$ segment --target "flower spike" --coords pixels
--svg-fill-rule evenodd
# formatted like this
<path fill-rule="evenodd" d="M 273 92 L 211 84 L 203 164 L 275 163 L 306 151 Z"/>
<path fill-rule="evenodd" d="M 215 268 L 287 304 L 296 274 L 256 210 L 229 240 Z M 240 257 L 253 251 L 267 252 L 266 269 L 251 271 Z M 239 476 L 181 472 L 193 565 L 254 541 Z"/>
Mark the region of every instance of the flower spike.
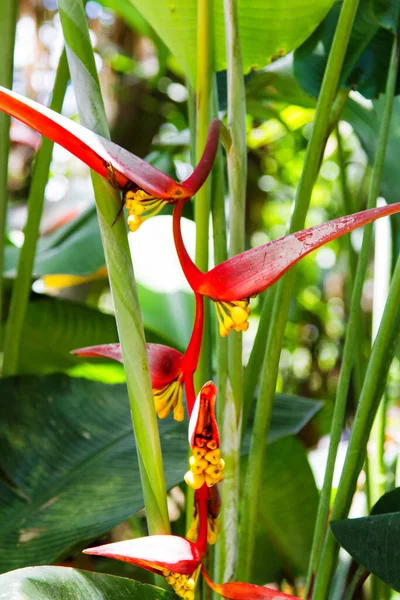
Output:
<path fill-rule="evenodd" d="M 212 487 L 223 479 L 224 462 L 220 454 L 220 444 L 218 428 L 216 421 L 215 414 L 216 386 L 211 381 L 202 386 L 195 403 L 189 424 L 189 442 L 192 448 L 193 453 L 189 461 L 190 469 L 185 476 L 185 480 L 188 485 L 196 490 L 202 487 L 205 483 L 208 487 Z"/>
<path fill-rule="evenodd" d="M 36 102 L 0 86 L 0 110 L 16 118 L 67 149 L 100 175 L 107 179 L 116 187 L 126 192 L 130 229 L 135 230 L 145 218 L 159 211 L 167 203 L 174 203 L 179 199 L 187 200 L 195 194 L 209 175 L 215 159 L 219 141 L 220 122 L 216 120 L 211 122 L 208 136 L 203 155 L 191 176 L 181 183 L 177 182 L 145 161 L 103 137 L 98 135 L 75 122 Z"/>
<path fill-rule="evenodd" d="M 183 373 L 182 368 L 182 361 L 183 357 L 182 353 L 177 350 L 161 344 L 146 344 L 148 360 L 156 411 L 159 417 L 166 418 L 172 409 L 175 420 L 180 421 L 184 420 L 184 410 L 182 398 Z M 123 364 L 123 359 L 120 344 L 106 344 L 104 345 L 94 346 L 73 350 L 72 353 L 81 357 L 98 357 L 109 358 L 117 361 Z"/>
<path fill-rule="evenodd" d="M 277 281 L 285 272 L 302 258 L 319 247 L 356 229 L 366 225 L 380 218 L 400 212 L 400 203 L 393 204 L 363 211 L 349 215 L 297 232 L 267 243 L 237 255 L 218 265 L 206 273 L 202 273 L 191 260 L 183 244 L 180 227 L 180 220 L 184 204 L 179 202 L 175 205 L 173 226 L 175 243 L 182 268 L 189 283 L 195 293 L 209 297 L 216 304 L 221 336 L 227 336 L 230 330 L 245 331 L 248 327 L 247 318 L 250 312 L 249 303 L 251 297 L 258 294 Z"/>

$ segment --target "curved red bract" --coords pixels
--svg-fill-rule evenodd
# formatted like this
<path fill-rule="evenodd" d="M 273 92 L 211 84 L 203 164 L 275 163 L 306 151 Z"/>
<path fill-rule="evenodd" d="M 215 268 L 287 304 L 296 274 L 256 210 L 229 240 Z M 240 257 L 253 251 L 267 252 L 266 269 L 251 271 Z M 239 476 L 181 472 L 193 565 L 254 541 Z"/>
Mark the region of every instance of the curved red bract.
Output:
<path fill-rule="evenodd" d="M 177 573 L 191 575 L 201 562 L 201 557 L 196 545 L 182 537 L 170 535 L 155 535 L 114 543 L 86 549 L 83 552 L 87 554 L 111 558 L 130 563 L 141 567 L 153 572 L 158 572 L 163 569 L 167 569 Z"/>

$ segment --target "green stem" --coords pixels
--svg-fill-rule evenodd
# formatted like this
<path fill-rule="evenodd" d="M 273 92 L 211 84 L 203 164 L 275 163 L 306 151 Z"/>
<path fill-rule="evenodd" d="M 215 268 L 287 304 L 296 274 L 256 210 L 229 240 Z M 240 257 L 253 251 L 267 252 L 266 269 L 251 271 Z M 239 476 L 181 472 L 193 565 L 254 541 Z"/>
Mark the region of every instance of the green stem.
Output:
<path fill-rule="evenodd" d="M 237 0 L 224 0 L 224 9 L 226 40 L 228 99 L 227 104 L 228 129 L 230 136 L 230 143 L 227 149 L 227 159 L 229 190 L 229 257 L 237 254 L 245 250 L 245 214 L 247 167 L 246 124 L 246 104 L 238 18 Z M 242 333 L 231 332 L 228 341 L 228 378 L 221 429 L 222 451 L 225 462 L 225 474 L 221 492 L 222 507 L 221 514 L 221 530 L 216 551 L 216 569 L 215 576 L 218 581 L 228 581 L 235 573 L 238 521 L 240 448 L 241 417 L 243 394 Z"/>
<path fill-rule="evenodd" d="M 309 584 L 313 573 L 317 566 L 324 539 L 329 508 L 332 481 L 336 456 L 342 429 L 354 355 L 354 349 L 357 345 L 357 324 L 359 319 L 361 294 L 372 241 L 372 225 L 364 227 L 363 243 L 359 258 L 353 292 L 349 321 L 336 397 L 334 413 L 332 419 L 330 444 L 324 481 L 320 501 L 315 532 L 308 579 Z M 379 193 L 388 137 L 398 69 L 398 49 L 396 40 L 393 47 L 387 82 L 384 109 L 381 122 L 368 202 L 368 208 L 374 207 Z M 317 580 L 321 569 L 319 588 L 315 588 L 315 598 L 323 598 L 331 576 L 332 563 L 335 558 L 331 550 L 330 557 L 321 562 L 317 574 Z M 372 358 L 372 354 L 368 368 L 370 369 Z M 360 399 L 359 410 L 361 407 L 361 397 Z M 363 392 L 366 387 L 364 382 Z M 321 596 L 321 590 L 325 590 Z"/>
<path fill-rule="evenodd" d="M 3 339 L 3 285 L 4 255 L 7 214 L 8 186 L 8 159 L 10 143 L 10 137 L 9 133 L 10 125 L 10 117 L 4 113 L 0 113 L 0 118 L 0 225 L 0 344 Z M 16 23 L 18 12 L 19 4 L 18 0 L 3 0 L 1 7 L 0 34 L 2 45 L 0 67 L 0 85 L 11 89 L 13 80 L 13 61 Z"/>
<path fill-rule="evenodd" d="M 250 574 L 254 548 L 261 479 L 265 449 L 265 444 L 268 434 L 278 371 L 279 361 L 296 270 L 292 269 L 278 282 L 267 343 L 253 430 L 244 492 L 242 520 L 239 540 L 238 579 L 247 581 Z M 329 57 L 318 102 L 311 136 L 307 149 L 303 171 L 298 188 L 290 225 L 290 233 L 303 228 L 313 188 L 318 172 L 329 129 L 333 124 L 330 120 L 331 111 L 354 18 L 359 0 L 344 0 Z"/>
<path fill-rule="evenodd" d="M 37 154 L 28 200 L 28 215 L 24 233 L 24 242 L 19 255 L 17 274 L 14 284 L 5 335 L 3 372 L 4 376 L 9 376 L 18 372 L 18 359 L 23 325 L 30 294 L 32 273 L 43 207 L 45 190 L 48 178 L 54 143 L 43 136 L 40 148 Z M 61 112 L 64 97 L 69 77 L 68 64 L 64 50 L 59 62 L 50 107 L 54 111 Z"/>
<path fill-rule="evenodd" d="M 259 323 L 256 335 L 250 355 L 249 360 L 244 373 L 244 387 L 243 400 L 242 423 L 242 437 L 245 433 L 251 410 L 255 396 L 255 392 L 264 358 L 265 345 L 265 341 L 267 337 L 271 321 L 271 314 L 273 306 L 276 286 L 273 286 L 265 292 L 265 296 L 261 311 Z"/>
<path fill-rule="evenodd" d="M 394 352 L 396 339 L 399 334 L 400 324 L 400 312 L 398 308 L 398 299 L 400 292 L 400 257 L 398 258 L 392 281 L 389 294 L 381 324 L 372 351 L 359 403 L 354 422 L 344 465 L 331 516 L 332 520 L 342 519 L 347 516 L 356 487 L 358 477 L 362 467 L 366 451 L 366 445 L 379 404 L 383 388 Z M 315 582 L 313 600 L 321 600 L 326 598 L 328 587 L 332 577 L 338 552 L 338 545 L 332 534 L 328 532 L 324 547 L 320 565 Z"/>
<path fill-rule="evenodd" d="M 200 157 L 204 148 L 211 116 L 211 100 L 213 77 L 212 13 L 213 0 L 204 0 L 198 2 L 197 25 L 197 71 L 196 94 L 196 155 Z M 196 195 L 195 205 L 196 243 L 195 262 L 199 269 L 204 272 L 208 271 L 209 255 L 208 249 L 209 237 L 209 222 L 211 202 L 211 179 L 208 178 Z M 205 301 L 204 328 L 203 341 L 197 369 L 195 376 L 195 383 L 196 391 L 210 378 L 211 368 L 210 358 L 211 354 L 210 333 L 210 310 L 209 301 Z"/>
<path fill-rule="evenodd" d="M 148 367 L 143 328 L 124 219 L 123 215 L 114 223 L 121 202 L 120 195 L 109 183 L 92 172 L 92 179 L 98 211 L 100 228 L 113 298 L 127 381 L 127 384 L 147 518 L 150 534 L 170 533 L 161 450 Z M 110 137 L 83 4 L 80 0 L 59 0 L 59 10 L 66 46 L 68 62 L 77 99 L 81 123 L 105 137 Z"/>

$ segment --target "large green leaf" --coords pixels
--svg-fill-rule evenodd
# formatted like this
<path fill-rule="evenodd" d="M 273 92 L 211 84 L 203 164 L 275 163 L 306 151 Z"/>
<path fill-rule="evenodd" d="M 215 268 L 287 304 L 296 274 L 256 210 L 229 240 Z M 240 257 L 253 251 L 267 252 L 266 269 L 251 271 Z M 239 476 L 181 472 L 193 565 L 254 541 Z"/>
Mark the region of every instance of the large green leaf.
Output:
<path fill-rule="evenodd" d="M 378 15 L 373 12 L 370 0 L 360 0 L 342 69 L 341 81 L 343 85 L 351 85 L 367 98 L 377 97 L 385 88 L 393 37 L 389 30 L 392 26 L 392 11 L 390 16 L 382 11 Z M 294 66 L 295 76 L 306 91 L 315 96 L 319 95 L 320 88 L 338 20 L 342 2 L 341 0 L 334 4 L 326 17 L 310 37 L 295 51 Z M 389 29 L 384 29 L 387 24 Z"/>
<path fill-rule="evenodd" d="M 374 159 L 379 126 L 382 112 L 384 100 L 382 96 L 379 100 L 375 100 L 372 107 L 366 107 L 352 100 L 348 100 L 343 116 L 351 124 L 359 138 L 371 164 Z M 394 100 L 389 137 L 386 149 L 385 159 L 380 193 L 388 203 L 393 203 L 398 201 L 398 162 L 397 157 L 400 151 L 400 139 L 399 135 L 400 125 L 400 98 L 396 97 Z"/>
<path fill-rule="evenodd" d="M 38 296 L 33 299 L 28 306 L 24 323 L 22 335 L 22 343 L 19 358 L 19 374 L 43 374 L 68 369 L 82 364 L 82 360 L 70 354 L 71 350 L 89 345 L 118 342 L 118 335 L 114 317 L 75 302 Z"/>
<path fill-rule="evenodd" d="M 291 436 L 275 442 L 268 447 L 266 465 L 264 470 L 261 496 L 257 521 L 257 531 L 255 557 L 252 569 L 252 581 L 260 584 L 282 576 L 291 577 L 306 573 L 312 542 L 313 532 L 318 504 L 318 493 L 315 482 L 304 447 L 295 437 Z"/>
<path fill-rule="evenodd" d="M 331 528 L 336 538 L 343 548 L 361 565 L 397 591 L 400 591 L 400 512 L 380 514 L 356 519 L 346 519 L 331 522 Z"/>
<path fill-rule="evenodd" d="M 43 564 L 52 562 L 77 542 L 98 536 L 121 522 L 142 508 L 143 502 L 125 385 L 107 385 L 86 380 L 53 375 L 45 377 L 18 377 L 0 380 L 0 469 L 7 477 L 6 481 L 0 480 L 0 572 L 32 564 Z M 169 418 L 159 422 L 163 451 L 165 475 L 168 488 L 182 481 L 187 465 L 187 424 L 178 424 Z M 278 426 L 277 412 L 283 417 L 279 397 L 273 411 L 272 437 L 287 435 L 288 429 Z M 309 407 L 309 418 L 315 411 L 315 404 Z M 294 407 L 286 405 L 287 417 Z M 300 426 L 292 421 L 292 431 Z M 307 418 L 303 412 L 301 423 Z"/>
<path fill-rule="evenodd" d="M 154 586 L 144 584 L 125 578 L 106 575 L 62 567 L 31 567 L 0 575 L 0 600 L 148 600 L 172 600 L 177 597 L 169 592 Z"/>
<path fill-rule="evenodd" d="M 273 0 L 238 0 L 238 8 L 244 72 L 267 65 L 271 60 L 292 50 L 301 44 L 312 32 L 323 18 L 332 4 L 334 0 L 286 0 L 280 3 Z M 197 0 L 176 0 L 172 3 L 161 0 L 125 0 L 126 4 L 131 2 L 144 16 L 175 56 L 187 75 L 195 80 L 197 48 Z M 223 70 L 226 66 L 226 54 L 224 25 L 223 2 L 214 2 L 212 20 L 214 31 L 214 41 L 216 70 Z M 114 6 L 117 11 L 118 7 L 116 2 Z"/>
<path fill-rule="evenodd" d="M 124 385 L 109 386 L 83 379 L 74 379 L 63 376 L 51 376 L 42 378 L 30 377 L 1 380 L 0 429 L 0 445 L 1 467 L 15 488 L 2 484 L 0 496 L 3 507 L 0 514 L 0 570 L 4 571 L 31 564 L 44 564 L 53 561 L 78 540 L 84 540 L 101 534 L 124 520 L 143 506 L 143 501 L 126 389 Z M 187 465 L 185 428 L 168 419 L 160 422 L 160 433 L 163 445 L 166 482 L 169 488 L 181 481 Z"/>

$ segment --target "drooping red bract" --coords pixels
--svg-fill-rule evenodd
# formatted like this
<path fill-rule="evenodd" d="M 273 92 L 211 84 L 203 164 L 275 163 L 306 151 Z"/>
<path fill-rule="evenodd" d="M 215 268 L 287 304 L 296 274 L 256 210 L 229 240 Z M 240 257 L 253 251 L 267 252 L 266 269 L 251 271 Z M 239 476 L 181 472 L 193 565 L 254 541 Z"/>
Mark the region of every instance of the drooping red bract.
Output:
<path fill-rule="evenodd" d="M 147 570 L 158 573 L 163 570 L 167 569 L 176 573 L 191 575 L 196 569 L 201 561 L 201 557 L 196 545 L 182 537 L 170 535 L 155 535 L 135 539 L 113 543 L 92 548 L 84 549 L 83 553 L 106 557 L 130 563 L 141 567 Z"/>
<path fill-rule="evenodd" d="M 151 380 L 153 388 L 161 388 L 177 378 L 181 372 L 181 366 L 183 354 L 174 348 L 159 344 L 146 344 L 147 355 L 148 357 Z M 82 348 L 73 350 L 72 353 L 81 357 L 97 357 L 108 358 L 123 363 L 122 353 L 120 344 L 107 344 Z"/>
<path fill-rule="evenodd" d="M 145 161 L 103 137 L 98 135 L 79 124 L 36 102 L 0 86 L 0 110 L 16 118 L 65 148 L 84 162 L 92 169 L 105 178 L 115 177 L 116 183 L 121 189 L 125 189 L 128 184 L 133 184 L 154 197 L 168 201 L 174 202 L 179 199 L 192 197 L 202 185 L 210 172 L 215 159 L 219 141 L 220 122 L 216 120 L 211 122 L 208 136 L 203 154 L 197 166 L 191 176 L 181 183 L 177 182 Z"/>
<path fill-rule="evenodd" d="M 231 582 L 223 584 L 216 584 L 209 578 L 203 566 L 202 573 L 211 589 L 228 600 L 299 600 L 299 598 L 277 591 L 273 589 L 248 583 L 236 582 Z"/>

